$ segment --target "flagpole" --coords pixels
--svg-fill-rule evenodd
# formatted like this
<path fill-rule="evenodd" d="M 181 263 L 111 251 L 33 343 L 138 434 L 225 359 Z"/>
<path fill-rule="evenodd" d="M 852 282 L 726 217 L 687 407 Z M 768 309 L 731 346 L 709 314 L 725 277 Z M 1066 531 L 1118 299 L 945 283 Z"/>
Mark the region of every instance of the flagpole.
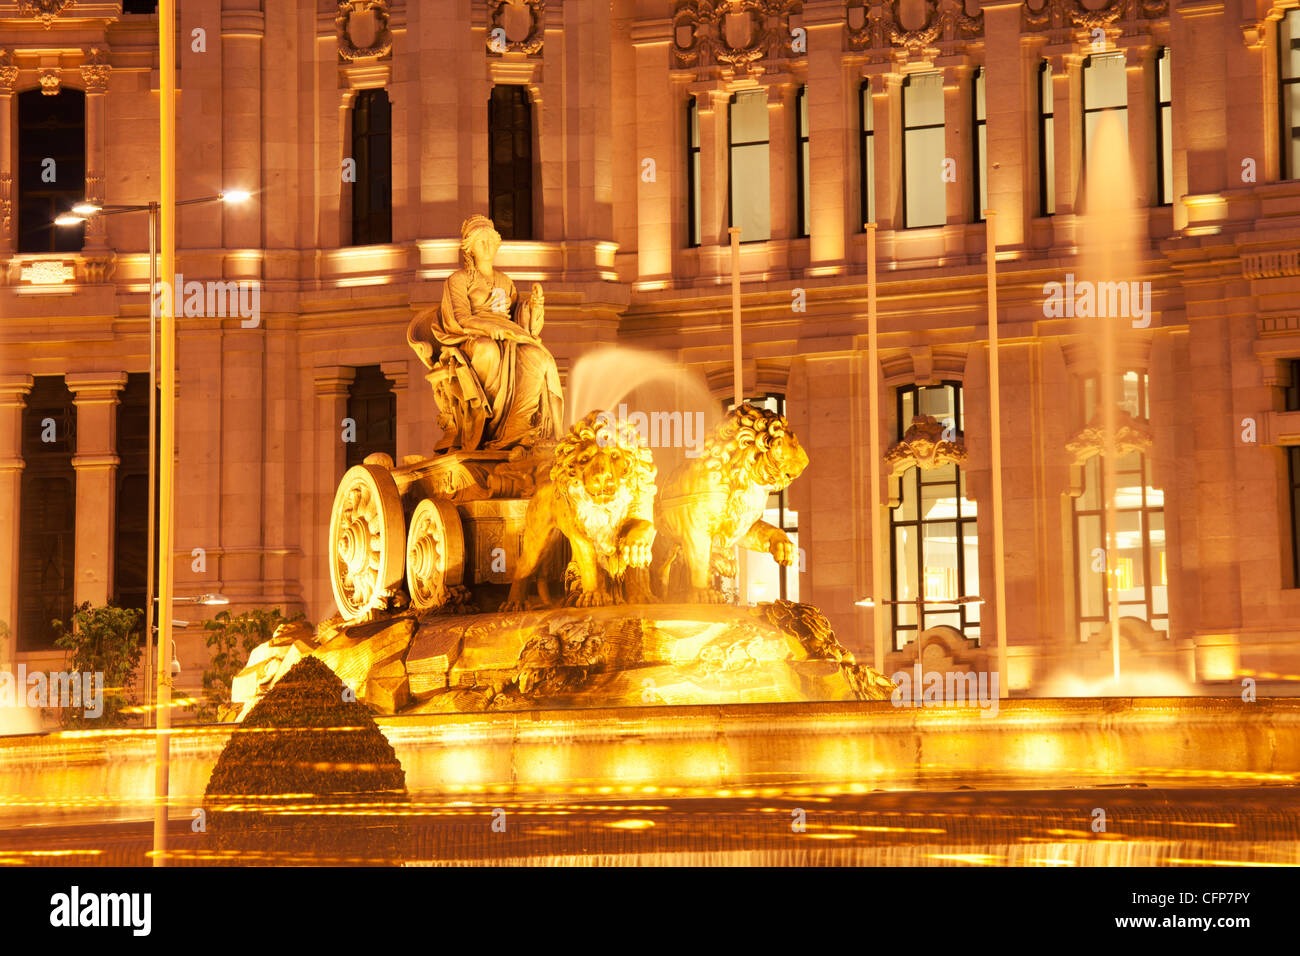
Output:
<path fill-rule="evenodd" d="M 876 222 L 866 222 L 865 227 L 867 235 L 868 327 L 868 413 L 869 417 L 868 462 L 870 470 L 870 522 L 872 541 L 871 601 L 872 608 L 874 667 L 883 673 L 886 650 L 884 588 L 884 524 L 882 511 L 879 406 L 880 367 L 879 362 L 878 331 Z"/>

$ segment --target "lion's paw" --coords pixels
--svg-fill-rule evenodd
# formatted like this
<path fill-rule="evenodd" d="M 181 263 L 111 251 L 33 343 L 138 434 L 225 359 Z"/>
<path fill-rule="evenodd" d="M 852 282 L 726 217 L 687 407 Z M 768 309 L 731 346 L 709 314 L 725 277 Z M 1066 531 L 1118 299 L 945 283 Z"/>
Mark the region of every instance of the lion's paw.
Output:
<path fill-rule="evenodd" d="M 510 600 L 508 599 L 501 604 L 498 609 L 499 612 L 517 612 L 525 610 L 524 602 L 519 600 Z"/>
<path fill-rule="evenodd" d="M 580 607 L 591 607 L 604 606 L 611 603 L 609 596 L 600 590 L 595 592 L 580 592 L 574 597 L 573 606 Z"/>

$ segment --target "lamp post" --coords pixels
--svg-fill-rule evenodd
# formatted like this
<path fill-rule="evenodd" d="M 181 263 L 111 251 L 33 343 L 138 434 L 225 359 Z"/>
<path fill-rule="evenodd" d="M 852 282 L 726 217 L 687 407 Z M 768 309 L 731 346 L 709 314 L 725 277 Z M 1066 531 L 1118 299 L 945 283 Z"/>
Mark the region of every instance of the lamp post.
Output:
<path fill-rule="evenodd" d="M 70 212 L 55 218 L 55 225 L 65 227 L 79 225 L 94 217 L 139 212 L 149 212 L 149 327 L 150 349 L 149 392 L 149 440 L 147 550 L 145 621 L 146 644 L 144 681 L 146 716 L 146 726 L 153 726 L 152 694 L 152 666 L 154 625 L 156 537 L 158 424 L 157 419 L 157 313 L 155 296 L 158 290 L 157 269 L 157 235 L 160 203 L 153 201 L 142 204 L 99 204 L 86 200 L 73 206 Z M 179 206 L 217 202 L 242 203 L 251 197 L 245 190 L 228 190 L 216 195 L 177 201 L 174 205 Z"/>

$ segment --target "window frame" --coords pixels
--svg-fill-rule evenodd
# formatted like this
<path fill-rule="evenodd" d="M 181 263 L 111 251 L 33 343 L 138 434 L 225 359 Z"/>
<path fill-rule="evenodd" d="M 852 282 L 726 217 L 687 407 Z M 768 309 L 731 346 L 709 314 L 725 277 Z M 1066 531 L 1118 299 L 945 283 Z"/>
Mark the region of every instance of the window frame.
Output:
<path fill-rule="evenodd" d="M 1173 206 L 1172 134 L 1172 72 L 1170 47 L 1162 45 L 1157 52 L 1154 68 L 1156 147 L 1156 206 Z M 1162 92 L 1161 60 L 1169 61 L 1169 89 Z M 1166 145 L 1170 148 L 1170 168 L 1166 172 L 1164 158 Z"/>
<path fill-rule="evenodd" d="M 687 193 L 687 248 L 698 248 L 702 243 L 702 225 L 701 221 L 702 203 L 700 194 L 701 184 L 697 168 L 701 161 L 701 148 L 699 138 L 699 118 L 698 101 L 695 96 L 688 94 L 686 114 L 686 171 Z"/>
<path fill-rule="evenodd" d="M 919 75 L 942 75 L 942 71 L 926 71 L 922 73 L 914 73 L 908 74 L 900 88 L 900 148 L 901 152 L 900 175 L 900 187 L 902 191 L 903 219 L 903 229 L 927 229 L 940 228 L 948 224 L 946 211 L 942 222 L 915 226 L 910 223 L 908 196 L 907 158 L 908 154 L 908 134 L 911 132 L 934 129 L 946 130 L 946 110 L 944 120 L 937 124 L 928 124 L 911 127 L 907 125 L 906 92 L 914 78 Z"/>
<path fill-rule="evenodd" d="M 975 174 L 973 178 L 974 208 L 973 222 L 985 222 L 984 210 L 987 206 L 987 144 L 983 150 L 980 145 L 981 133 L 987 135 L 986 69 L 983 65 L 977 67 L 972 77 L 971 90 L 972 122 L 972 146 Z M 981 88 L 985 94 L 983 98 L 985 104 L 984 117 L 980 116 Z"/>
<path fill-rule="evenodd" d="M 1126 84 L 1124 106 L 1087 107 L 1087 73 L 1095 57 L 1122 57 L 1125 61 L 1125 68 L 1127 72 L 1127 55 L 1121 50 L 1109 50 L 1102 53 L 1090 54 L 1084 59 L 1080 73 L 1081 141 L 1082 148 L 1080 194 L 1086 197 L 1086 182 L 1088 155 L 1090 151 L 1090 145 L 1088 133 L 1088 118 L 1091 113 L 1124 112 L 1124 129 L 1127 137 L 1127 114 L 1129 107 Z"/>
<path fill-rule="evenodd" d="M 396 393 L 393 380 L 384 373 L 380 365 L 355 366 L 353 380 L 349 383 L 345 414 L 354 421 L 356 429 L 356 441 L 347 443 L 345 451 L 345 469 L 362 463 L 367 456 L 378 452 L 388 454 L 394 461 L 398 460 L 396 451 L 398 427 Z M 386 402 L 388 413 L 380 417 L 371 414 L 359 415 L 362 408 L 370 409 Z M 387 425 L 388 437 L 378 438 L 371 433 L 380 421 Z"/>
<path fill-rule="evenodd" d="M 390 244 L 392 239 L 392 102 L 385 87 L 358 90 L 349 112 L 351 153 L 356 166 L 351 195 L 351 246 Z M 388 166 L 376 180 L 374 148 L 377 140 L 387 140 Z M 375 128 L 374 118 L 378 115 L 386 116 L 385 128 Z M 377 210 L 372 207 L 376 197 L 382 201 L 382 207 Z M 358 129 L 358 122 L 364 116 L 366 129 Z M 360 197 L 364 197 L 364 213 L 359 210 Z M 382 112 L 375 108 L 382 103 Z"/>
<path fill-rule="evenodd" d="M 499 83 L 493 85 L 489 93 L 488 112 L 488 213 L 503 240 L 531 241 L 536 238 L 537 225 L 534 214 L 534 205 L 536 201 L 536 141 L 537 129 L 535 104 L 527 86 L 521 84 Z M 500 217 L 496 200 L 503 192 L 494 188 L 499 167 L 494 158 L 496 137 L 507 132 L 514 138 L 521 131 L 513 120 L 516 115 L 526 116 L 527 157 L 516 156 L 512 142 L 511 159 L 511 218 L 508 226 Z M 497 90 L 506 90 L 517 101 L 510 104 L 512 117 L 509 123 L 497 122 Z M 521 167 L 526 169 L 526 202 L 519 196 L 525 189 L 518 184 Z M 520 219 L 525 214 L 527 223 L 521 227 Z M 525 109 L 515 113 L 521 105 Z"/>
<path fill-rule="evenodd" d="M 860 215 L 859 232 L 866 233 L 866 223 L 875 222 L 874 182 L 875 174 L 874 151 L 874 104 L 871 81 L 868 77 L 859 84 L 859 143 Z"/>
<path fill-rule="evenodd" d="M 1287 23 L 1291 24 L 1291 49 L 1300 49 L 1300 8 L 1294 8 L 1285 12 L 1278 25 L 1276 50 L 1277 56 L 1278 98 L 1280 151 L 1279 160 L 1281 181 L 1300 179 L 1300 126 L 1288 127 L 1286 105 L 1288 92 L 1292 92 L 1293 96 L 1300 99 L 1300 72 L 1290 77 L 1286 76 L 1285 65 L 1290 58 L 1286 56 L 1282 45 L 1283 35 L 1287 29 Z"/>
<path fill-rule="evenodd" d="M 810 234 L 810 193 L 811 189 L 810 170 L 810 124 L 806 132 L 805 125 L 808 119 L 807 112 L 807 87 L 805 83 L 799 87 L 795 96 L 795 121 L 796 197 L 796 217 L 794 238 L 808 238 Z"/>
<path fill-rule="evenodd" d="M 1050 60 L 1043 59 L 1038 67 L 1038 133 L 1039 155 L 1039 217 L 1053 217 L 1056 213 L 1055 192 L 1055 124 L 1053 74 Z M 1050 93 L 1051 99 L 1050 106 L 1046 100 Z M 1049 155 L 1051 159 L 1049 172 Z"/>
<path fill-rule="evenodd" d="M 19 254 L 78 254 L 84 249 L 86 229 L 85 222 L 70 226 L 55 226 L 54 218 L 69 211 L 73 205 L 86 200 L 86 175 L 88 164 L 86 133 L 86 96 L 83 90 L 65 86 L 51 98 L 38 87 L 15 92 L 14 158 L 12 220 L 14 251 Z M 48 148 L 48 138 L 65 132 L 71 141 L 71 133 L 78 126 L 53 113 L 55 108 L 67 103 L 78 103 L 80 110 L 80 149 L 71 159 L 74 170 L 80 171 L 72 177 L 72 186 L 42 183 L 39 178 L 34 183 L 30 175 L 48 159 L 54 159 L 56 176 L 60 176 L 59 165 L 69 164 L 69 153 Z M 46 129 L 43 137 L 37 118 L 27 114 L 34 104 L 40 104 L 48 110 L 41 118 Z M 49 216 L 43 225 L 33 226 L 27 219 L 44 219 Z M 45 237 L 39 248 L 34 243 L 36 237 Z M 32 208 L 38 204 L 43 208 L 39 214 Z M 34 145 L 30 143 L 31 138 L 39 141 Z"/>
<path fill-rule="evenodd" d="M 727 118 L 727 222 L 729 228 L 735 227 L 735 198 L 736 180 L 734 168 L 735 162 L 735 149 L 763 145 L 768 151 L 768 164 L 769 186 L 771 173 L 770 160 L 771 138 L 770 121 L 768 129 L 768 136 L 766 140 L 735 142 L 733 134 L 733 111 L 740 94 L 762 94 L 766 100 L 767 90 L 741 90 L 731 93 L 728 101 Z M 742 232 L 740 244 L 767 242 L 772 240 L 771 222 L 769 217 L 768 236 L 756 239 L 745 239 Z"/>

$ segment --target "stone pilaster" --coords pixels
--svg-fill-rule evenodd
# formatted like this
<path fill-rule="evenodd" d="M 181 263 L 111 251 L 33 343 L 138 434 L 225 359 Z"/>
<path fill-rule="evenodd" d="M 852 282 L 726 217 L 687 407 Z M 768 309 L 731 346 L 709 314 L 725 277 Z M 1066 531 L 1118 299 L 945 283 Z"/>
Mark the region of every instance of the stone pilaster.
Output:
<path fill-rule="evenodd" d="M 314 500 L 305 525 L 307 530 L 303 545 L 306 562 L 302 575 L 309 617 L 316 621 L 332 614 L 333 599 L 326 571 L 327 536 L 334 494 L 346 466 L 346 449 L 341 439 L 342 420 L 346 417 L 349 388 L 355 377 L 355 368 L 346 366 L 324 366 L 313 369 L 314 394 L 316 398 L 314 422 L 315 444 L 311 472 L 314 477 Z"/>
<path fill-rule="evenodd" d="M 17 211 L 14 204 L 16 200 L 16 187 L 13 165 L 13 123 L 10 119 L 14 114 L 13 96 L 19 70 L 14 61 L 12 53 L 6 50 L 0 50 L 0 123 L 0 256 L 11 252 L 15 245 Z"/>
<path fill-rule="evenodd" d="M 81 69 L 85 94 L 85 136 L 86 150 L 85 197 L 96 204 L 105 202 L 105 173 L 107 162 L 107 94 L 111 67 L 104 51 L 98 48 L 91 48 Z M 108 247 L 106 223 L 103 217 L 95 216 L 86 223 L 85 250 L 102 250 Z"/>
<path fill-rule="evenodd" d="M 0 374 L 0 512 L 11 516 L 0 535 L 0 621 L 7 625 L 11 633 L 9 637 L 0 636 L 0 671 L 12 671 L 16 644 L 13 633 L 16 629 L 19 609 L 18 598 L 20 550 L 21 481 L 24 464 L 22 456 L 22 417 L 26 399 L 33 386 L 33 376 L 23 373 Z"/>
<path fill-rule="evenodd" d="M 112 594 L 117 470 L 120 459 L 116 453 L 116 411 L 127 376 L 125 372 L 70 373 L 65 379 L 77 409 L 77 449 L 72 461 L 76 474 L 76 517 L 74 603 L 88 602 L 97 606 L 107 603 Z"/>

